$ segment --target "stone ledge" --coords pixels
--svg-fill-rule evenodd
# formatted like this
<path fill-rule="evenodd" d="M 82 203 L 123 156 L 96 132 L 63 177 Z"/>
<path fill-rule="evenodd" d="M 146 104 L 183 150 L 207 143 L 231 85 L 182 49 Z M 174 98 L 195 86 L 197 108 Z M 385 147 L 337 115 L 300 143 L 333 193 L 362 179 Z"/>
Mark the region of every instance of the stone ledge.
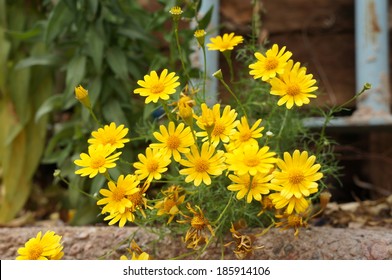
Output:
<path fill-rule="evenodd" d="M 157 259 L 167 259 L 191 252 L 190 248 L 186 249 L 180 238 L 168 236 L 158 241 L 158 235 L 136 227 L 128 227 L 122 228 L 105 226 L 75 227 L 64 226 L 54 227 L 37 227 L 9 228 L 0 228 L 0 260 L 13 259 L 17 256 L 16 251 L 30 238 L 35 236 L 38 231 L 54 230 L 58 234 L 63 236 L 64 254 L 64 259 L 68 260 L 75 259 L 85 260 L 106 259 L 117 259 L 125 253 L 130 238 L 134 238 L 141 248 Z M 274 229 L 256 240 L 256 245 L 264 245 L 263 249 L 256 250 L 252 259 L 293 260 L 306 260 L 313 259 L 324 260 L 392 259 L 392 233 L 389 229 L 377 228 L 358 229 L 321 227 L 310 227 L 306 229 L 302 229 L 298 237 L 294 237 L 292 230 L 282 231 Z M 222 259 L 222 249 L 220 245 L 213 244 L 201 255 L 199 259 Z M 224 259 L 237 259 L 229 247 L 223 249 Z M 247 233 L 257 233 L 262 230 L 253 229 Z M 196 255 L 189 255 L 183 259 L 193 259 Z M 229 236 L 225 242 L 231 241 Z"/>

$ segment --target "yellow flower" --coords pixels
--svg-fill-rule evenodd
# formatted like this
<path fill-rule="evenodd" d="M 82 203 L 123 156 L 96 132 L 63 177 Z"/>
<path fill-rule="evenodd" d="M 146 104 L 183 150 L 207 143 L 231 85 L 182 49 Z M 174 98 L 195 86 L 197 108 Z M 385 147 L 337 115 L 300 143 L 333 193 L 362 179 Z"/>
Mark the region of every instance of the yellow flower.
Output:
<path fill-rule="evenodd" d="M 133 239 L 130 245 L 130 248 L 127 249 L 128 251 L 131 255 L 131 260 L 149 260 L 150 258 L 149 254 L 143 251 L 137 244 Z M 120 260 L 128 260 L 128 257 L 124 255 L 123 254 L 120 258 Z"/>
<path fill-rule="evenodd" d="M 257 139 L 262 137 L 262 133 L 260 132 L 264 130 L 264 127 L 259 127 L 260 123 L 261 123 L 262 119 L 258 119 L 253 125 L 252 127 L 249 127 L 248 121 L 246 116 L 242 116 L 244 117 L 241 117 L 241 122 L 237 125 L 237 129 L 235 133 L 230 137 L 230 143 L 232 143 L 232 148 L 237 148 L 243 145 L 247 145 L 249 144 L 253 145 L 257 144 Z"/>
<path fill-rule="evenodd" d="M 117 128 L 116 125 L 113 121 L 110 125 L 105 125 L 104 128 L 100 128 L 96 131 L 94 131 L 90 134 L 94 137 L 87 140 L 89 144 L 90 142 L 91 146 L 97 146 L 101 144 L 105 146 L 107 144 L 108 144 L 116 148 L 120 148 L 124 147 L 124 143 L 126 143 L 130 141 L 129 139 L 125 138 L 124 138 L 128 132 L 128 128 L 124 128 L 124 125 L 119 125 Z"/>
<path fill-rule="evenodd" d="M 227 177 L 234 183 L 227 187 L 228 190 L 233 191 L 238 191 L 236 195 L 237 199 L 243 199 L 246 195 L 246 202 L 251 203 L 253 199 L 260 201 L 262 200 L 262 195 L 269 194 L 270 190 L 271 183 L 270 182 L 273 177 L 273 174 L 263 173 L 257 173 L 253 176 L 250 176 L 248 172 L 246 174 L 239 176 L 231 174 Z"/>
<path fill-rule="evenodd" d="M 278 74 L 282 74 L 288 61 L 292 55 L 290 51 L 285 52 L 286 48 L 284 45 L 280 50 L 277 44 L 274 44 L 271 49 L 267 50 L 265 56 L 259 52 L 257 52 L 254 54 L 258 62 L 249 65 L 249 68 L 252 69 L 249 73 L 254 76 L 254 79 L 262 78 L 263 81 L 267 81 L 271 78 L 275 77 Z"/>
<path fill-rule="evenodd" d="M 180 18 L 183 12 L 181 8 L 182 7 L 176 6 L 173 7 L 169 10 L 171 11 L 169 11 L 173 18 L 173 20 L 178 21 Z"/>
<path fill-rule="evenodd" d="M 168 100 L 170 95 L 176 92 L 176 88 L 181 84 L 179 82 L 175 82 L 180 78 L 173 72 L 168 74 L 168 70 L 164 69 L 159 77 L 155 71 L 151 71 L 149 75 L 145 75 L 144 80 L 140 80 L 136 83 L 141 87 L 134 90 L 134 94 L 139 94 L 147 97 L 145 101 L 146 104 L 150 103 L 151 101 L 155 103 L 160 99 L 164 100 Z"/>
<path fill-rule="evenodd" d="M 194 35 L 198 42 L 200 46 L 204 46 L 205 38 L 206 33 L 204 29 L 199 29 L 194 32 Z"/>
<path fill-rule="evenodd" d="M 202 146 L 200 154 L 196 145 L 191 147 L 191 152 L 185 155 L 188 160 L 182 159 L 179 163 L 187 168 L 180 169 L 179 173 L 182 175 L 189 175 L 185 178 L 185 182 L 189 183 L 193 181 L 195 186 L 199 186 L 203 182 L 207 185 L 211 185 L 211 180 L 210 175 L 220 175 L 226 168 L 224 163 L 225 159 L 223 151 L 219 150 L 215 152 L 214 146 L 208 144 L 208 142 L 204 142 Z"/>
<path fill-rule="evenodd" d="M 232 223 L 232 225 L 230 229 L 230 231 L 234 240 L 224 245 L 225 247 L 230 245 L 235 244 L 235 248 L 233 251 L 238 259 L 243 259 L 248 258 L 253 255 L 254 251 L 255 250 L 263 248 L 265 246 L 254 246 L 255 236 L 251 234 L 252 235 L 249 235 L 243 234 L 238 231 Z"/>
<path fill-rule="evenodd" d="M 284 160 L 278 158 L 277 165 L 280 171 L 274 171 L 274 178 L 271 183 L 282 186 L 283 188 L 280 192 L 284 198 L 289 199 L 293 196 L 299 199 L 303 196 L 306 197 L 313 193 L 316 193 L 318 189 L 318 183 L 315 183 L 323 177 L 323 174 L 317 171 L 321 168 L 320 164 L 314 164 L 316 159 L 315 155 L 308 157 L 308 151 L 299 152 L 299 150 L 295 150 L 292 156 L 287 152 L 284 153 Z"/>
<path fill-rule="evenodd" d="M 134 175 L 128 175 L 124 177 L 124 175 L 120 175 L 117 181 L 117 184 L 111 181 L 108 184 L 109 189 L 101 189 L 100 193 L 105 197 L 97 201 L 97 205 L 102 205 L 106 204 L 103 208 L 101 213 L 111 212 L 109 213 L 117 212 L 124 213 L 126 209 L 132 207 L 132 202 L 127 197 L 139 191 L 138 186 L 140 182 Z"/>
<path fill-rule="evenodd" d="M 89 175 L 90 179 L 94 177 L 99 173 L 105 173 L 107 169 L 115 167 L 116 165 L 115 161 L 118 160 L 119 156 L 121 152 L 116 153 L 112 155 L 116 148 L 109 145 L 99 145 L 96 147 L 89 146 L 88 150 L 88 154 L 84 153 L 79 154 L 81 159 L 74 160 L 74 163 L 79 166 L 84 167 L 75 171 L 75 174 L 81 174 L 81 176 L 85 176 Z"/>
<path fill-rule="evenodd" d="M 271 89 L 270 94 L 275 95 L 281 96 L 277 104 L 280 106 L 285 104 L 288 109 L 292 108 L 294 104 L 297 106 L 301 106 L 310 102 L 310 98 L 316 98 L 317 96 L 311 93 L 317 90 L 319 88 L 313 84 L 317 83 L 312 74 L 306 74 L 306 67 L 300 67 L 300 63 L 298 62 L 293 65 L 293 61 L 291 59 L 287 64 L 286 68 L 283 74 L 278 77 L 272 78 L 269 82 L 271 85 Z"/>
<path fill-rule="evenodd" d="M 211 43 L 207 44 L 208 49 L 211 50 L 217 50 L 221 52 L 234 49 L 234 47 L 243 42 L 243 37 L 241 36 L 237 36 L 236 37 L 234 33 L 227 34 L 227 33 L 223 35 L 223 37 L 219 35 L 213 38 L 210 38 Z"/>
<path fill-rule="evenodd" d="M 119 227 L 124 227 L 127 221 L 132 222 L 135 220 L 135 216 L 131 208 L 126 208 L 124 212 L 123 213 L 117 212 L 113 212 L 104 218 L 105 221 L 110 220 L 108 223 L 108 225 L 113 225 L 118 222 L 119 222 Z"/>
<path fill-rule="evenodd" d="M 143 154 L 138 154 L 139 162 L 134 163 L 133 165 L 136 169 L 135 174 L 138 175 L 139 180 L 143 180 L 145 177 L 148 182 L 150 182 L 154 179 L 157 180 L 161 179 L 163 173 L 167 171 L 167 167 L 171 162 L 170 157 L 164 154 L 158 149 L 153 149 L 147 146 L 145 155 Z"/>
<path fill-rule="evenodd" d="M 287 214 L 287 213 L 282 215 L 278 215 L 274 216 L 279 219 L 280 219 L 280 221 L 275 223 L 275 227 L 281 227 L 283 231 L 291 228 L 294 228 L 294 236 L 298 236 L 300 227 L 305 227 L 305 229 L 308 225 L 307 220 L 303 220 L 303 215 L 305 214 Z"/>
<path fill-rule="evenodd" d="M 302 196 L 298 198 L 294 196 L 291 197 L 287 199 L 286 197 L 282 196 L 280 191 L 284 188 L 276 185 L 275 187 L 270 189 L 272 189 L 278 191 L 278 192 L 270 194 L 269 197 L 271 200 L 273 204 L 276 209 L 282 209 L 286 207 L 285 212 L 285 213 L 290 214 L 294 211 L 297 213 L 301 213 L 306 211 L 309 207 L 309 203 L 307 199 L 306 198 Z"/>
<path fill-rule="evenodd" d="M 269 152 L 269 146 L 264 146 L 259 148 L 258 144 L 254 145 L 247 144 L 249 145 L 244 145 L 226 154 L 226 164 L 228 165 L 228 169 L 235 172 L 239 175 L 243 175 L 247 173 L 253 176 L 257 174 L 257 172 L 263 173 L 267 173 L 273 168 L 275 163 L 277 159 L 274 156 L 277 154 L 274 152 Z"/>
<path fill-rule="evenodd" d="M 184 242 L 188 244 L 187 247 L 188 248 L 198 249 L 199 244 L 208 242 L 208 237 L 206 234 L 207 228 L 210 234 L 214 237 L 214 232 L 207 218 L 205 217 L 203 212 L 199 206 L 195 206 L 196 210 L 192 207 L 190 203 L 187 204 L 187 209 L 191 212 L 192 216 L 187 216 L 189 215 L 182 214 L 186 220 L 178 220 L 177 222 L 181 224 L 190 224 L 190 227 L 185 235 Z"/>
<path fill-rule="evenodd" d="M 53 231 L 47 231 L 42 237 L 42 232 L 40 231 L 35 238 L 31 238 L 26 242 L 24 247 L 19 248 L 17 252 L 18 252 L 19 256 L 17 256 L 16 260 L 58 260 L 62 258 L 64 254 L 62 251 L 63 247 L 60 242 L 62 237 L 58 235 Z"/>
<path fill-rule="evenodd" d="M 221 116 L 220 109 L 220 104 L 215 104 L 210 110 L 204 102 L 201 106 L 202 110 L 202 114 L 199 118 L 198 116 L 196 124 L 205 131 L 202 131 L 195 134 L 199 137 L 204 137 L 202 141 L 206 141 L 210 140 L 212 144 L 216 147 L 220 142 L 227 143 L 230 141 L 230 137 L 236 132 L 235 129 L 239 122 L 240 121 L 236 120 L 237 115 L 236 111 L 229 106 L 225 106 Z"/>
<path fill-rule="evenodd" d="M 180 194 L 183 190 L 182 188 L 178 186 L 172 185 L 172 186 L 167 189 L 167 190 L 161 192 L 164 194 L 164 198 L 156 203 L 155 207 L 154 208 L 158 209 L 157 215 L 159 216 L 164 215 L 170 215 L 169 219 L 167 223 L 169 224 L 173 219 L 176 215 L 180 213 L 178 206 L 183 203 L 185 199 L 185 195 L 180 195 Z"/>
<path fill-rule="evenodd" d="M 88 93 L 89 92 L 80 85 L 77 87 L 75 87 L 75 95 L 76 99 L 80 102 L 87 108 L 91 108 L 91 105 Z"/>
<path fill-rule="evenodd" d="M 160 149 L 163 155 L 166 155 L 170 157 L 173 156 L 174 160 L 178 162 L 181 160 L 181 153 L 185 154 L 189 152 L 189 147 L 194 144 L 194 139 L 190 127 L 185 127 L 185 123 L 180 123 L 176 128 L 174 122 L 169 122 L 167 129 L 164 125 L 160 125 L 160 132 L 154 132 L 153 134 L 156 139 L 162 143 L 156 143 L 150 144 L 150 147 Z"/>

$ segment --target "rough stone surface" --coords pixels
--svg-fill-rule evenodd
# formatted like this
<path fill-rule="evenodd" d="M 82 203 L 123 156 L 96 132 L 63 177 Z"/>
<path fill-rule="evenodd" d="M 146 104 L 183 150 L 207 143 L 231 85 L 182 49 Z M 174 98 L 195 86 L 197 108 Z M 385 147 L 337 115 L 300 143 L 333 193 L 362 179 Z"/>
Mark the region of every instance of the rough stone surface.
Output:
<path fill-rule="evenodd" d="M 140 247 L 156 259 L 168 259 L 180 257 L 182 259 L 221 259 L 223 254 L 223 259 L 236 259 L 231 246 L 223 247 L 219 244 L 212 244 L 202 255 L 190 254 L 192 250 L 186 249 L 180 237 L 166 237 L 159 239 L 158 235 L 152 230 L 147 230 L 134 227 L 127 227 L 123 228 L 103 226 L 77 227 L 62 226 L 56 227 L 42 227 L 8 228 L 0 228 L 0 259 L 14 259 L 17 254 L 17 249 L 22 246 L 30 238 L 35 236 L 39 230 L 45 231 L 50 229 L 63 236 L 64 254 L 64 259 L 117 259 L 126 252 L 130 241 L 133 237 Z M 255 242 L 257 246 L 265 246 L 255 251 L 251 259 L 271 259 L 294 260 L 299 259 L 306 260 L 310 259 L 345 260 L 376 259 L 392 259 L 392 231 L 384 228 L 355 229 L 349 228 L 315 227 L 310 227 L 306 229 L 302 229 L 298 237 L 294 237 L 292 230 L 281 231 L 273 229 L 263 236 L 257 238 Z M 250 233 L 256 234 L 261 232 L 261 229 L 253 229 Z M 231 242 L 230 235 L 224 243 Z"/>

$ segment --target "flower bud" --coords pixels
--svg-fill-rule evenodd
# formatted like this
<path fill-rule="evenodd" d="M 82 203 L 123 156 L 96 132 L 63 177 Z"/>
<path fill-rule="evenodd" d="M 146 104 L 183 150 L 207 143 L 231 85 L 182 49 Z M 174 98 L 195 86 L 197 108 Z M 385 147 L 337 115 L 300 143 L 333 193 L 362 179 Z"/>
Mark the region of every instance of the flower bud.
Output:
<path fill-rule="evenodd" d="M 78 99 L 86 108 L 91 109 L 91 105 L 88 93 L 88 90 L 84 89 L 80 84 L 78 87 L 75 87 L 75 95 L 76 99 Z"/>

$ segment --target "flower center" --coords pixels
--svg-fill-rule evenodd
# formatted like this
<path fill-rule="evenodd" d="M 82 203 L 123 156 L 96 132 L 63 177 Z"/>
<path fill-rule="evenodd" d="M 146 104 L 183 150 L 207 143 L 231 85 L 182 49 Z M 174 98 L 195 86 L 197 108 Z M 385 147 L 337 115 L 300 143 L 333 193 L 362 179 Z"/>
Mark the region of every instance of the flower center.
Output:
<path fill-rule="evenodd" d="M 302 224 L 302 218 L 296 215 L 290 215 L 289 217 L 288 215 L 287 221 L 288 225 L 293 227 L 297 226 L 301 226 Z"/>
<path fill-rule="evenodd" d="M 290 172 L 288 177 L 289 181 L 290 184 L 295 185 L 299 184 L 304 181 L 305 177 L 302 171 L 297 170 L 293 170 L 295 171 Z"/>
<path fill-rule="evenodd" d="M 265 64 L 265 69 L 269 71 L 272 70 L 276 69 L 279 63 L 277 59 L 275 58 L 267 58 Z"/>
<path fill-rule="evenodd" d="M 217 122 L 214 127 L 213 132 L 212 130 L 212 135 L 217 136 L 221 135 L 223 134 L 225 130 L 225 126 L 220 123 Z"/>
<path fill-rule="evenodd" d="M 205 226 L 205 222 L 204 218 L 198 215 L 197 215 L 193 217 L 191 221 L 191 226 L 194 228 L 198 230 L 202 230 Z"/>
<path fill-rule="evenodd" d="M 251 138 L 252 134 L 249 130 L 247 131 L 245 131 L 240 134 L 239 140 L 242 142 L 246 142 Z"/>
<path fill-rule="evenodd" d="M 149 160 L 147 164 L 146 163 L 147 170 L 149 173 L 153 173 L 157 171 L 159 167 L 159 163 L 155 160 Z"/>
<path fill-rule="evenodd" d="M 135 193 L 130 195 L 127 197 L 132 203 L 134 208 L 136 208 L 143 203 L 143 197 L 139 190 L 138 192 Z"/>
<path fill-rule="evenodd" d="M 209 163 L 208 161 L 201 158 L 197 160 L 196 160 L 195 164 L 195 168 L 196 172 L 201 173 L 207 172 L 209 168 Z"/>
<path fill-rule="evenodd" d="M 102 142 L 103 145 L 110 144 L 112 145 L 115 144 L 116 140 L 116 137 L 112 135 L 105 135 L 107 136 L 103 137 Z"/>
<path fill-rule="evenodd" d="M 178 136 L 176 135 L 170 135 L 167 140 L 167 147 L 171 150 L 176 150 L 180 145 L 180 140 Z"/>
<path fill-rule="evenodd" d="M 175 205 L 176 207 L 176 204 L 174 200 L 170 199 L 166 200 L 164 204 L 164 208 L 165 212 L 170 213 L 170 211 Z"/>
<path fill-rule="evenodd" d="M 250 155 L 246 155 L 246 158 L 244 158 L 244 164 L 249 167 L 253 167 L 257 166 L 260 162 L 259 158 L 258 158 L 255 156 Z"/>
<path fill-rule="evenodd" d="M 125 193 L 123 188 L 115 188 L 117 189 L 112 192 L 112 199 L 117 202 L 121 201 L 125 196 Z"/>
<path fill-rule="evenodd" d="M 91 160 L 91 168 L 96 169 L 97 169 L 101 167 L 105 164 L 105 157 L 101 155 L 98 155 L 94 157 Z"/>
<path fill-rule="evenodd" d="M 291 84 L 293 85 L 289 85 L 287 88 L 287 94 L 291 96 L 295 96 L 299 94 L 300 92 L 300 87 L 296 84 Z"/>
<path fill-rule="evenodd" d="M 38 243 L 33 245 L 29 248 L 29 259 L 32 260 L 36 260 L 40 257 L 43 252 L 43 248 L 41 244 Z"/>
<path fill-rule="evenodd" d="M 161 93 L 164 89 L 164 84 L 160 82 L 157 83 L 153 85 L 152 85 L 150 89 L 151 93 L 156 94 L 157 94 Z"/>

